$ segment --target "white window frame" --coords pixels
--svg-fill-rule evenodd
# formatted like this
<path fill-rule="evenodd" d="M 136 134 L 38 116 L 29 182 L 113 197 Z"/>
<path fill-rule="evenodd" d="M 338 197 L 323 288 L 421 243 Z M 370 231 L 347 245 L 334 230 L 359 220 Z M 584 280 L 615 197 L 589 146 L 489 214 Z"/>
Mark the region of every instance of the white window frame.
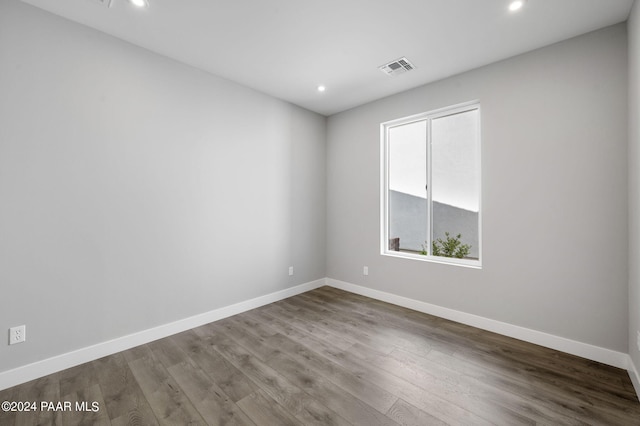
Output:
<path fill-rule="evenodd" d="M 387 256 L 475 268 L 481 268 L 483 259 L 482 252 L 482 189 L 481 148 L 482 144 L 481 121 L 481 111 L 480 102 L 476 100 L 434 110 L 381 123 L 381 137 L 380 167 L 381 173 L 380 193 L 381 207 L 381 241 L 381 254 Z M 398 126 L 426 120 L 427 128 L 427 149 L 428 167 L 427 180 L 428 218 L 427 229 L 429 240 L 433 238 L 432 234 L 433 206 L 431 194 L 432 189 L 431 174 L 431 120 L 467 111 L 477 110 L 480 117 L 478 121 L 478 152 L 477 165 L 480 176 L 479 193 L 478 230 L 478 260 L 472 259 L 463 259 L 434 256 L 430 254 L 425 255 L 406 252 L 389 250 L 389 129 Z M 429 245 L 429 254 L 432 249 Z"/>

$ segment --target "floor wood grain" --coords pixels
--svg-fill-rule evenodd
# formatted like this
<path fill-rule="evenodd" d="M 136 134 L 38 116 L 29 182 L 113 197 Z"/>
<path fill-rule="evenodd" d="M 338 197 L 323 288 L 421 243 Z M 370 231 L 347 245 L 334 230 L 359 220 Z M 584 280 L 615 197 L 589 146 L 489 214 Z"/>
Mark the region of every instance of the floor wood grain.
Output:
<path fill-rule="evenodd" d="M 303 294 L 26 383 L 0 392 L 0 401 L 37 402 L 36 412 L 0 412 L 0 425 L 236 425 L 240 426 L 333 425 L 640 425 L 640 405 L 626 371 L 325 286 Z M 42 402 L 72 406 L 70 410 L 44 410 Z"/>

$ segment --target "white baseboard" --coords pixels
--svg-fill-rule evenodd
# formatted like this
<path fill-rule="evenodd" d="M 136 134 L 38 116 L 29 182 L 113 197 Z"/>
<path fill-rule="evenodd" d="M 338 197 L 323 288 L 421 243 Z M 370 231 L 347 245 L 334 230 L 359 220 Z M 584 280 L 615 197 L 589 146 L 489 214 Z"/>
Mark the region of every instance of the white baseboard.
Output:
<path fill-rule="evenodd" d="M 317 288 L 326 284 L 325 278 L 283 290 L 217 309 L 167 324 L 80 349 L 0 373 L 0 390 L 6 389 L 37 378 L 41 377 L 137 346 L 231 316 Z"/>
<path fill-rule="evenodd" d="M 572 340 L 542 332 L 498 321 L 475 315 L 388 293 L 349 283 L 333 279 L 327 277 L 327 285 L 340 289 L 404 307 L 489 331 L 571 354 L 619 368 L 628 369 L 630 358 L 628 354 Z"/>
<path fill-rule="evenodd" d="M 628 354 L 618 352 L 498 321 L 463 312 L 333 279 L 327 278 L 307 283 L 197 315 L 181 320 L 101 343 L 0 373 L 0 391 L 32 380 L 106 356 L 212 322 L 327 285 L 340 289 L 475 327 L 554 349 L 627 370 L 637 394 L 640 399 L 640 374 Z"/>
<path fill-rule="evenodd" d="M 639 400 L 640 400 L 640 375 L 638 372 L 638 370 L 632 360 L 630 356 L 628 359 L 628 365 L 627 369 L 628 373 L 637 395 Z"/>

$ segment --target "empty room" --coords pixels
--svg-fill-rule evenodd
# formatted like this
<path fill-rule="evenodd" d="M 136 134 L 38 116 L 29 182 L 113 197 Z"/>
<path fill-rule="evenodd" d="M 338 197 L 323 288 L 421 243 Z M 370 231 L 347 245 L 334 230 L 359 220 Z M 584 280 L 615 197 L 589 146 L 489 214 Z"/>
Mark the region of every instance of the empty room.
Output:
<path fill-rule="evenodd" d="M 0 0 L 0 333 L 0 425 L 640 425 L 640 0 L 322 0 Z"/>

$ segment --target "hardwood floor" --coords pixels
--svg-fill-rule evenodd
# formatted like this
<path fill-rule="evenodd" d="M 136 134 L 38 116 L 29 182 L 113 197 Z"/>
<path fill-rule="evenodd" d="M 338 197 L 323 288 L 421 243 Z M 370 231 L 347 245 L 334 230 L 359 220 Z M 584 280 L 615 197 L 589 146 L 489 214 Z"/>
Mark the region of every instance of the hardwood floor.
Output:
<path fill-rule="evenodd" d="M 0 425 L 259 425 L 535 425 L 640 425 L 640 405 L 626 371 L 328 287 L 322 288 L 79 366 L 0 392 L 0 401 L 37 402 L 37 412 L 0 412 Z M 62 404 L 62 411 L 48 411 L 41 403 Z M 77 410 L 76 403 L 87 403 Z M 67 401 L 71 410 L 63 410 Z"/>

